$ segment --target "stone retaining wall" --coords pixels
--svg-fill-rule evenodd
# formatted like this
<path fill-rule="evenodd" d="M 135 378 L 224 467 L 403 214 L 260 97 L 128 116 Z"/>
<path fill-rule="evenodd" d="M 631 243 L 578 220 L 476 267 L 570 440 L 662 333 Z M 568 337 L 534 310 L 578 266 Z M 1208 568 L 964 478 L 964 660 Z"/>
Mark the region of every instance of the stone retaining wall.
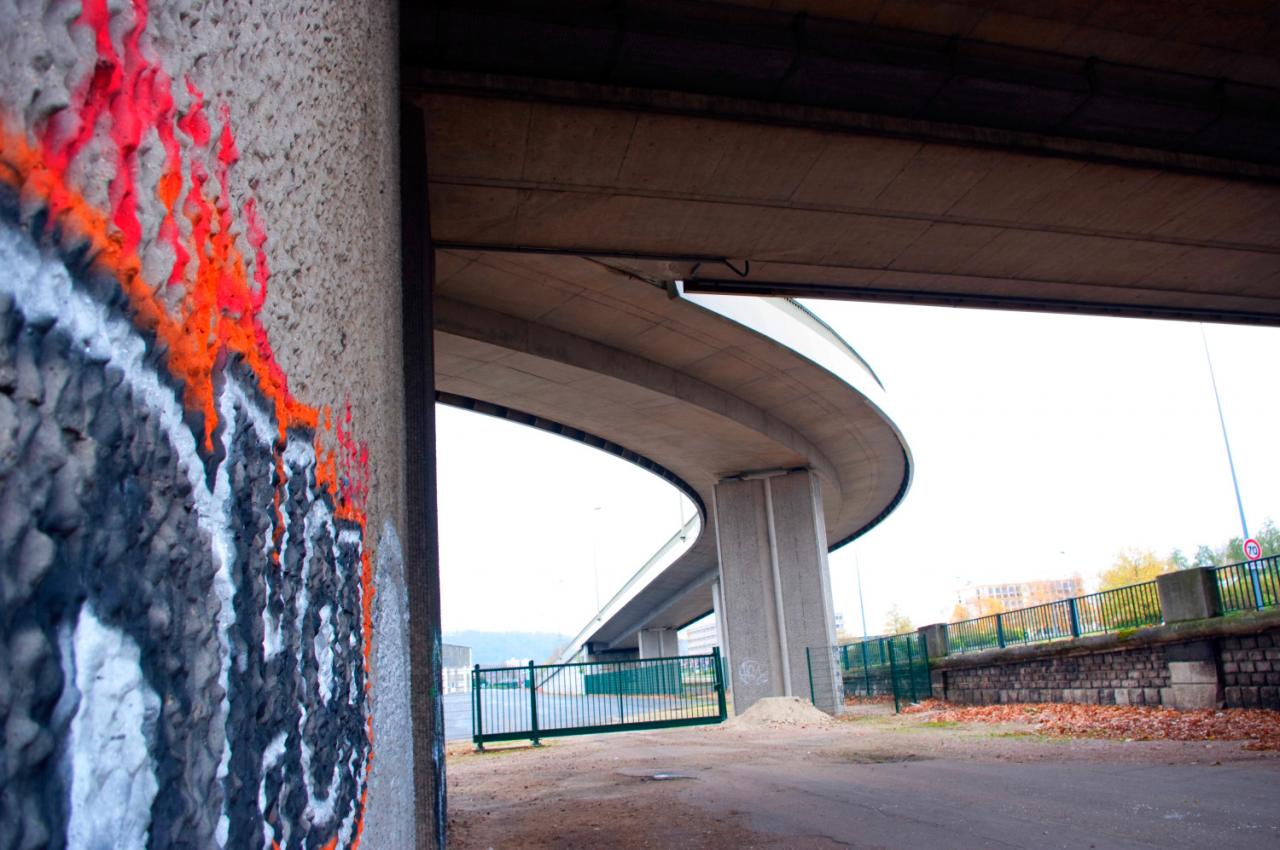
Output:
<path fill-rule="evenodd" d="M 1091 704 L 1156 705 L 1184 709 L 1227 707 L 1262 707 L 1280 709 L 1280 610 L 1229 612 L 1224 610 L 1213 569 L 1196 567 L 1159 576 L 1156 580 L 1163 624 L 1044 643 L 949 655 L 948 624 L 933 624 L 919 630 L 928 649 L 934 697 L 962 703 L 1067 702 Z"/>
<path fill-rule="evenodd" d="M 1256 636 L 1223 638 L 1219 653 L 1225 701 L 1228 706 L 1280 708 L 1280 628 Z"/>
<path fill-rule="evenodd" d="M 1088 704 L 1155 705 L 1179 708 L 1254 707 L 1280 709 L 1280 629 L 1272 615 L 1269 623 L 1253 633 L 1211 635 L 1206 627 L 1190 630 L 1167 626 L 1151 628 L 1123 638 L 1112 636 L 932 659 L 933 696 L 950 701 L 974 705 L 1025 702 L 1064 702 Z M 1240 621 L 1221 620 L 1223 630 L 1242 630 Z"/>
<path fill-rule="evenodd" d="M 1073 702 L 1093 704 L 1117 704 L 1156 705 L 1161 703 L 1160 690 L 1169 687 L 1169 676 L 1162 647 L 1154 646 L 1134 650 L 1059 657 L 1004 665 L 992 665 L 945 672 L 946 699 L 967 704 L 983 704 L 1025 702 Z"/>

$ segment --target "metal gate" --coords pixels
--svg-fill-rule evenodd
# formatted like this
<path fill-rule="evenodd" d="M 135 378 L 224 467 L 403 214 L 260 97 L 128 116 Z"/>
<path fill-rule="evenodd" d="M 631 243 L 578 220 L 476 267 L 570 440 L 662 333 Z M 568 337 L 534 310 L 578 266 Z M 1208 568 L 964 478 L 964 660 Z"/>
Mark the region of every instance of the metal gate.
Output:
<path fill-rule="evenodd" d="M 476 665 L 472 673 L 472 716 L 473 740 L 480 750 L 489 741 L 531 740 L 537 745 L 543 737 L 601 733 L 720 723 L 727 717 L 724 681 L 719 652 L 716 648 L 711 654 L 613 662 L 591 662 L 486 668 Z"/>
<path fill-rule="evenodd" d="M 927 651 L 923 636 L 916 632 L 892 636 L 873 638 L 837 647 L 836 651 L 846 696 L 893 696 L 896 711 L 900 711 L 903 702 L 916 702 L 932 695 Z"/>

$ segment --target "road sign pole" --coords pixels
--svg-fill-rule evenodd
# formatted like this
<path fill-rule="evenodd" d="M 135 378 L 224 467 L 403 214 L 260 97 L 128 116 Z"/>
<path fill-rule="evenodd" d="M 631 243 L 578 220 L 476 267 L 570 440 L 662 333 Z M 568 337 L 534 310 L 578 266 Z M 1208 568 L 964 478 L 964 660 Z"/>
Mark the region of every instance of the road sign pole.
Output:
<path fill-rule="evenodd" d="M 1258 573 L 1258 566 L 1256 562 L 1262 555 L 1261 546 L 1255 538 L 1248 538 L 1244 541 L 1242 549 L 1245 558 L 1248 563 L 1246 567 L 1250 576 L 1256 609 L 1261 611 L 1264 606 L 1264 599 Z"/>

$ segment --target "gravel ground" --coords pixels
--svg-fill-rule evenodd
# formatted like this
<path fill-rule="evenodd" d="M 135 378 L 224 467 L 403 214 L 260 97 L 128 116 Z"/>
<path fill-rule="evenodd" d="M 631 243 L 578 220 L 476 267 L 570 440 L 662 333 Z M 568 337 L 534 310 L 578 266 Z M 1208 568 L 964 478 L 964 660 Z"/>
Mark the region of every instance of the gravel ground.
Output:
<path fill-rule="evenodd" d="M 682 729 L 549 740 L 544 747 L 515 746 L 477 754 L 464 744 L 451 745 L 447 764 L 451 846 L 465 848 L 616 848 L 1051 847 L 1280 847 L 1280 812 L 1273 802 L 1280 775 L 1280 754 L 1247 750 L 1240 741 L 1120 741 L 1043 736 L 1025 721 L 998 724 L 938 722 L 932 712 L 895 716 L 884 705 L 860 706 L 832 727 L 777 724 Z"/>

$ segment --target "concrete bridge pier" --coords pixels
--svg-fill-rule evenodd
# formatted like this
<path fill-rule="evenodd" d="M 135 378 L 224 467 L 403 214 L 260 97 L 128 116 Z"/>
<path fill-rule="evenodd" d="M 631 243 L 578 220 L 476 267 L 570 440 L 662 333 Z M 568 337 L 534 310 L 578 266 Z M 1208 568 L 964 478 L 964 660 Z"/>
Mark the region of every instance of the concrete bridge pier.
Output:
<path fill-rule="evenodd" d="M 810 670 L 805 648 L 824 649 L 836 643 L 820 482 L 812 470 L 802 469 L 740 474 L 720 481 L 715 490 L 716 529 L 719 543 L 723 630 L 731 661 L 729 668 L 736 713 L 741 713 L 763 697 L 792 696 L 810 699 Z M 841 706 L 839 673 L 831 653 L 824 651 L 811 655 L 815 706 L 830 713 L 838 713 Z"/>
<path fill-rule="evenodd" d="M 639 658 L 644 659 L 671 657 L 679 655 L 677 630 L 673 628 L 658 628 L 656 629 L 646 629 L 639 632 Z"/>

